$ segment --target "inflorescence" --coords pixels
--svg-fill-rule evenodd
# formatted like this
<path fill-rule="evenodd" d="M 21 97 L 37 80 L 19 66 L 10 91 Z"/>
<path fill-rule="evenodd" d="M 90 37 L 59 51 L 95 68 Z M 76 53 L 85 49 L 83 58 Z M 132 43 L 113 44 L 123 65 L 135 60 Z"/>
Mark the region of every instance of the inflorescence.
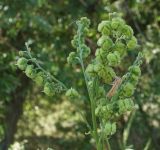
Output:
<path fill-rule="evenodd" d="M 53 76 L 46 71 L 41 67 L 36 59 L 31 56 L 30 49 L 28 46 L 29 45 L 26 45 L 27 49 L 27 51 L 20 51 L 19 54 L 20 58 L 17 61 L 17 65 L 19 69 L 23 70 L 27 77 L 31 78 L 34 82 L 35 81 L 38 86 L 42 86 L 43 87 L 43 91 L 46 95 L 51 96 L 52 96 L 66 90 L 67 89 L 65 85 Z"/>
<path fill-rule="evenodd" d="M 133 65 L 129 67 L 128 71 L 122 78 L 118 77 L 115 71 L 115 68 L 120 65 L 121 62 L 127 54 L 127 52 L 133 50 L 137 48 L 137 40 L 135 36 L 131 27 L 125 23 L 125 21 L 121 17 L 115 16 L 114 17 L 110 17 L 110 19 L 106 21 L 102 21 L 98 26 L 98 30 L 101 35 L 97 42 L 98 48 L 95 54 L 95 59 L 92 60 L 92 63 L 88 64 L 84 72 L 87 80 L 87 86 L 89 87 L 89 91 L 90 95 L 93 95 L 96 104 L 95 113 L 100 122 L 101 132 L 105 133 L 105 137 L 112 135 L 116 132 L 116 119 L 120 116 L 128 111 L 132 111 L 134 107 L 134 103 L 132 99 L 133 94 L 139 78 L 141 74 L 140 66 L 142 62 L 142 53 L 139 53 Z M 82 70 L 84 66 L 81 60 L 87 58 L 90 53 L 90 49 L 85 43 L 85 36 L 89 29 L 90 21 L 86 17 L 80 18 L 80 20 L 76 22 L 78 28 L 77 33 L 74 37 L 71 43 L 77 51 L 70 53 L 67 59 L 69 64 L 73 64 L 73 65 L 78 63 L 82 64 Z M 113 87 L 111 89 L 107 95 L 106 89 L 103 87 L 107 84 L 110 84 L 113 83 Z"/>
<path fill-rule="evenodd" d="M 134 103 L 132 99 L 132 95 L 133 95 L 141 73 L 140 65 L 142 64 L 142 53 L 139 53 L 133 65 L 129 67 L 127 73 L 120 78 L 115 71 L 116 67 L 118 67 L 127 54 L 128 51 L 135 50 L 137 47 L 137 40 L 135 36 L 131 27 L 125 23 L 125 22 L 121 17 L 114 15 L 110 15 L 109 19 L 101 22 L 98 26 L 98 30 L 100 34 L 100 36 L 97 42 L 98 47 L 95 54 L 95 58 L 85 67 L 83 60 L 87 58 L 90 54 L 91 50 L 86 44 L 85 39 L 89 30 L 90 21 L 88 18 L 84 17 L 77 21 L 76 22 L 77 27 L 77 32 L 72 41 L 71 42 L 72 46 L 77 50 L 69 54 L 67 61 L 70 65 L 75 65 L 79 63 L 81 65 L 88 92 L 88 96 L 90 100 L 91 104 L 92 119 L 93 129 L 91 132 L 96 141 L 99 141 L 97 144 L 99 148 L 99 143 L 102 139 L 107 138 L 112 135 L 116 132 L 116 119 L 125 113 L 134 109 Z M 67 89 L 65 85 L 60 81 L 43 69 L 38 63 L 36 59 L 31 57 L 30 50 L 27 45 L 27 51 L 20 51 L 20 57 L 17 62 L 17 66 L 22 70 L 23 70 L 28 77 L 35 81 L 38 85 L 43 86 L 44 92 L 47 96 L 52 96 L 63 91 L 66 91 L 66 97 L 70 99 L 80 99 L 80 94 L 73 88 Z M 106 90 L 106 85 L 110 86 L 108 85 L 113 84 L 109 91 Z"/>

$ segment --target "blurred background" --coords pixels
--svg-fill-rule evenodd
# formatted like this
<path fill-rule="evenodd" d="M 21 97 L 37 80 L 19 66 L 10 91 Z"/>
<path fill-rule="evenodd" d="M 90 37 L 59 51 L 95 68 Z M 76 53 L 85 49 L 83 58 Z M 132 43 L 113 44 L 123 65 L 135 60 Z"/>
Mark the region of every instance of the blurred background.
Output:
<path fill-rule="evenodd" d="M 108 12 L 118 12 L 133 29 L 140 45 L 140 50 L 144 52 L 145 56 L 145 60 L 142 66 L 142 76 L 135 92 L 134 99 L 137 109 L 130 115 L 127 114 L 119 119 L 117 133 L 110 139 L 112 150 L 120 150 L 124 142 L 130 147 L 136 150 L 160 150 L 160 0 L 66 0 L 1 0 L 0 3 L 0 149 L 5 150 L 9 149 L 14 150 L 45 150 L 49 148 L 57 150 L 93 150 L 95 149 L 89 135 L 84 135 L 87 130 L 85 123 L 82 120 L 77 111 L 76 106 L 81 107 L 88 116 L 88 105 L 86 100 L 78 101 L 74 104 L 66 99 L 63 95 L 50 98 L 44 95 L 41 88 L 38 87 L 21 72 L 15 65 L 19 50 L 25 50 L 25 42 L 29 42 L 33 54 L 39 61 L 42 66 L 63 81 L 66 85 L 75 87 L 85 94 L 84 84 L 81 71 L 78 67 L 71 67 L 67 65 L 66 59 L 68 55 L 73 49 L 70 42 L 76 30 L 75 21 L 81 17 L 85 16 L 92 20 L 91 30 L 88 36 L 87 41 L 88 45 L 92 48 L 92 57 L 94 57 L 94 53 L 96 49 L 96 43 L 98 35 L 96 29 L 101 20 L 108 19 Z M 124 61 L 119 69 L 123 71 L 133 62 L 138 51 L 132 51 Z"/>

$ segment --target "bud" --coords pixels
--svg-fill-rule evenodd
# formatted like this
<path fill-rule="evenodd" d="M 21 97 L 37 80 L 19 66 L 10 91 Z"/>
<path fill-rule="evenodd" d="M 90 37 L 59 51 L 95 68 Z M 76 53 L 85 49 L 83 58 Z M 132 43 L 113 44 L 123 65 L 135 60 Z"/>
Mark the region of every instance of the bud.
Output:
<path fill-rule="evenodd" d="M 90 23 L 90 20 L 86 17 L 82 17 L 80 20 L 80 21 L 85 27 L 89 27 Z"/>
<path fill-rule="evenodd" d="M 26 58 L 22 57 L 23 58 L 19 58 L 17 62 L 17 65 L 19 69 L 24 70 L 26 69 L 28 60 Z"/>
<path fill-rule="evenodd" d="M 134 104 L 132 99 L 128 98 L 124 99 L 120 99 L 118 102 L 118 105 L 119 113 L 122 114 L 126 112 L 126 111 L 130 111 L 134 108 Z"/>
<path fill-rule="evenodd" d="M 33 65 L 28 65 L 26 68 L 25 72 L 26 76 L 27 76 L 32 79 L 34 79 L 36 76 L 36 70 L 35 70 Z"/>
<path fill-rule="evenodd" d="M 126 108 L 124 102 L 124 100 L 118 100 L 118 110 L 119 114 L 122 114 L 126 112 Z"/>
<path fill-rule="evenodd" d="M 103 34 L 109 35 L 111 27 L 110 24 L 111 26 L 111 22 L 109 21 L 102 21 L 98 26 L 98 30 L 99 32 L 103 32 Z"/>
<path fill-rule="evenodd" d="M 119 52 L 120 56 L 124 56 L 126 53 L 126 47 L 123 43 L 119 41 L 120 42 L 116 42 L 113 48 L 114 50 Z"/>
<path fill-rule="evenodd" d="M 132 99 L 130 98 L 126 99 L 124 99 L 124 103 L 127 111 L 131 111 L 134 107 L 134 104 Z"/>
<path fill-rule="evenodd" d="M 130 71 L 134 74 L 138 76 L 142 75 L 141 74 L 141 70 L 139 66 L 134 66 L 136 65 L 129 67 L 129 71 Z"/>
<path fill-rule="evenodd" d="M 84 44 L 82 46 L 83 54 L 82 52 L 83 58 L 87 58 L 89 55 L 91 51 L 89 47 Z"/>
<path fill-rule="evenodd" d="M 107 122 L 104 128 L 105 137 L 106 136 L 113 135 L 116 131 L 116 123 Z"/>
<path fill-rule="evenodd" d="M 44 86 L 44 88 L 43 92 L 48 96 L 52 96 L 56 93 L 55 92 L 53 88 L 51 83 L 47 82 L 46 82 Z"/>
<path fill-rule="evenodd" d="M 73 40 L 71 42 L 72 46 L 75 48 L 79 47 L 78 46 L 78 36 L 76 34 L 73 38 Z"/>
<path fill-rule="evenodd" d="M 113 18 L 111 24 L 111 28 L 115 30 L 118 29 L 119 25 L 120 25 L 124 24 L 124 21 L 120 18 Z"/>
<path fill-rule="evenodd" d="M 130 78 L 130 82 L 134 85 L 136 85 L 138 81 L 139 78 L 140 77 L 134 74 L 131 74 Z"/>
<path fill-rule="evenodd" d="M 75 64 L 79 61 L 75 58 L 77 57 L 75 52 L 71 52 L 67 58 L 68 65 L 69 64 Z"/>
<path fill-rule="evenodd" d="M 97 72 L 99 77 L 101 77 L 105 83 L 111 83 L 113 79 L 116 75 L 114 71 L 111 67 L 101 66 L 101 69 Z"/>
<path fill-rule="evenodd" d="M 125 97 L 131 97 L 133 95 L 134 91 L 135 88 L 134 88 L 133 84 L 132 84 L 129 82 L 127 83 L 123 86 L 122 95 Z"/>
<path fill-rule="evenodd" d="M 125 40 L 131 39 L 133 35 L 133 31 L 131 27 L 127 25 L 123 24 L 125 25 L 120 25 L 118 28 L 119 33 L 120 31 L 121 37 L 122 35 Z"/>
<path fill-rule="evenodd" d="M 105 107 L 105 111 L 103 112 L 103 116 L 104 120 L 108 121 L 110 119 L 114 116 L 113 105 L 114 104 L 106 104 L 108 105 L 102 107 Z"/>
<path fill-rule="evenodd" d="M 108 49 L 113 46 L 113 41 L 107 36 L 103 36 L 105 35 L 101 36 L 97 42 L 98 47 L 99 46 L 102 46 L 103 49 Z"/>
<path fill-rule="evenodd" d="M 37 84 L 38 85 L 40 86 L 43 85 L 44 80 L 44 76 L 43 72 L 38 72 L 35 77 L 34 80 Z"/>
<path fill-rule="evenodd" d="M 110 49 L 113 45 L 113 41 L 109 38 L 107 39 L 106 39 L 102 45 L 102 49 L 106 50 Z"/>
<path fill-rule="evenodd" d="M 111 31 L 108 27 L 105 26 L 102 30 L 102 35 L 110 35 Z"/>
<path fill-rule="evenodd" d="M 134 36 L 131 38 L 132 39 L 128 41 L 127 45 L 128 49 L 134 49 L 137 45 L 137 40 Z"/>
<path fill-rule="evenodd" d="M 124 25 L 123 29 L 122 30 L 123 35 L 128 38 L 131 38 L 133 35 L 133 31 L 131 27 L 127 25 Z"/>
<path fill-rule="evenodd" d="M 109 51 L 106 49 L 104 49 L 100 48 L 97 53 L 98 53 L 97 56 L 99 56 L 95 58 L 101 57 L 99 58 L 103 61 L 102 59 L 106 59 L 106 57 Z"/>
<path fill-rule="evenodd" d="M 94 70 L 94 65 L 93 64 L 89 64 L 87 67 L 85 72 L 89 75 L 91 76 L 95 76 L 96 74 L 96 72 Z"/>
<path fill-rule="evenodd" d="M 67 90 L 65 96 L 66 94 L 66 98 L 67 97 L 70 99 L 74 99 L 79 98 L 80 95 L 79 94 L 75 89 L 71 88 L 72 89 Z"/>
<path fill-rule="evenodd" d="M 116 55 L 114 53 L 110 53 L 107 55 L 107 59 L 108 61 L 110 66 L 114 66 L 118 64 L 118 60 Z"/>

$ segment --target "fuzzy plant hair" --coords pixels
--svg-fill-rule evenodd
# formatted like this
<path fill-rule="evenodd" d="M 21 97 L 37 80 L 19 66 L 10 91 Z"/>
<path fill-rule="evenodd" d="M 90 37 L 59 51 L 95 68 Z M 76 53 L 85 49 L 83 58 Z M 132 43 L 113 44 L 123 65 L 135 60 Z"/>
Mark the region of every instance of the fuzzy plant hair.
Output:
<path fill-rule="evenodd" d="M 125 21 L 120 17 L 114 14 L 110 14 L 109 19 L 101 22 L 98 26 L 98 31 L 100 36 L 97 42 L 97 49 L 94 57 L 89 64 L 84 64 L 84 60 L 87 59 L 90 54 L 91 50 L 86 44 L 85 39 L 89 31 L 90 21 L 88 18 L 84 17 L 77 21 L 76 22 L 77 28 L 77 32 L 72 41 L 71 40 L 72 46 L 77 50 L 70 53 L 67 59 L 68 64 L 73 65 L 80 64 L 82 69 L 86 86 L 88 93 L 88 98 L 90 102 L 91 113 L 92 123 L 87 122 L 86 117 L 85 120 L 91 135 L 95 142 L 97 150 L 105 150 L 105 143 L 108 144 L 108 149 L 110 149 L 108 140 L 112 135 L 116 133 L 117 127 L 117 118 L 124 114 L 128 111 L 132 111 L 134 108 L 134 103 L 132 99 L 138 80 L 141 74 L 140 66 L 142 63 L 142 54 L 143 53 L 139 52 L 136 59 L 125 74 L 120 77 L 118 72 L 115 71 L 116 67 L 120 66 L 122 61 L 128 53 L 128 51 L 136 50 L 137 46 L 137 40 L 135 36 L 131 27 L 125 23 Z M 43 91 L 46 95 L 51 96 L 65 92 L 66 97 L 71 100 L 77 99 L 81 99 L 83 97 L 73 88 L 68 89 L 62 82 L 45 70 L 40 66 L 35 58 L 32 58 L 29 47 L 27 47 L 27 51 L 20 51 L 20 57 L 17 62 L 17 66 L 22 70 L 23 70 L 25 74 L 39 85 L 43 87 Z M 108 85 L 112 84 L 112 87 L 107 91 L 105 87 Z"/>

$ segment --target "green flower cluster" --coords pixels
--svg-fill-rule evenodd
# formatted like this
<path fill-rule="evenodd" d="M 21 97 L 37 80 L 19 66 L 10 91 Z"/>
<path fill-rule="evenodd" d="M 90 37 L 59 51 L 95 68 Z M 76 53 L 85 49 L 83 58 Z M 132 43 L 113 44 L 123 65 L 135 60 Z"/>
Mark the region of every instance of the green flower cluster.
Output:
<path fill-rule="evenodd" d="M 127 25 L 123 19 L 114 14 L 110 14 L 110 18 L 106 21 L 102 21 L 98 26 L 98 30 L 100 33 L 100 37 L 97 42 L 98 47 L 95 54 L 95 58 L 86 68 L 83 60 L 87 58 L 91 51 L 89 47 L 85 44 L 85 38 L 88 33 L 90 22 L 85 16 L 76 22 L 78 28 L 76 34 L 71 42 L 73 47 L 76 49 L 76 52 L 71 52 L 68 57 L 67 60 L 68 63 L 73 65 L 79 63 L 82 69 L 86 86 L 87 91 L 90 102 L 92 125 L 91 125 L 83 114 L 81 115 L 89 128 L 91 134 L 96 141 L 97 149 L 102 149 L 104 140 L 105 140 L 116 132 L 116 121 L 118 117 L 119 117 L 128 111 L 131 111 L 134 107 L 134 103 L 132 99 L 133 94 L 139 78 L 141 74 L 140 66 L 142 62 L 142 55 L 143 54 L 139 53 L 133 65 L 129 67 L 128 72 L 121 78 L 117 77 L 114 68 L 118 66 L 122 60 L 129 50 L 134 50 L 137 46 L 137 41 L 133 34 L 133 31 L 131 27 Z M 22 70 L 23 70 L 28 77 L 35 81 L 38 85 L 43 86 L 43 90 L 46 95 L 51 96 L 55 94 L 59 93 L 64 90 L 66 91 L 65 95 L 68 99 L 72 100 L 81 99 L 80 95 L 74 88 L 67 89 L 63 83 L 47 72 L 39 65 L 36 59 L 31 56 L 29 48 L 27 48 L 27 51 L 20 51 L 20 57 L 17 62 L 17 66 Z M 106 93 L 106 84 L 114 83 L 108 93 Z"/>
<path fill-rule="evenodd" d="M 101 133 L 104 133 L 105 137 L 112 135 L 116 132 L 116 118 L 128 111 L 132 110 L 134 108 L 134 104 L 131 98 L 134 92 L 137 83 L 141 73 L 140 67 L 142 56 L 140 53 L 133 65 L 128 69 L 128 73 L 123 76 L 122 80 L 116 89 L 113 89 L 115 93 L 110 97 L 106 96 L 105 88 L 105 84 L 109 84 L 113 82 L 113 81 L 117 76 L 114 70 L 114 67 L 117 67 L 120 63 L 129 50 L 134 50 L 137 46 L 137 41 L 134 35 L 133 36 L 133 31 L 131 27 L 127 25 L 123 19 L 114 15 L 110 15 L 113 16 L 109 20 L 101 22 L 98 26 L 98 30 L 101 35 L 97 42 L 98 47 L 96 51 L 95 58 L 87 67 L 85 71 L 83 61 L 90 53 L 90 49 L 85 43 L 85 37 L 88 31 L 89 26 L 90 22 L 87 18 L 83 17 L 78 21 L 76 23 L 78 27 L 77 32 L 72 41 L 72 46 L 78 51 L 74 52 L 71 52 L 68 57 L 67 60 L 69 64 L 73 64 L 80 63 L 84 74 L 86 85 L 91 103 L 91 110 L 94 109 L 95 113 L 93 116 L 96 115 L 100 122 Z M 76 99 L 80 97 L 77 91 L 71 88 L 66 92 L 66 96 L 71 99 Z"/>
<path fill-rule="evenodd" d="M 142 53 L 139 53 L 139 54 L 133 65 L 130 67 L 129 67 L 128 71 L 122 78 L 122 82 L 120 86 L 115 94 L 110 100 L 107 98 L 103 96 L 103 97 L 99 99 L 99 102 L 95 111 L 96 116 L 97 116 L 102 119 L 102 122 L 108 126 L 111 126 L 113 123 L 115 127 L 115 120 L 120 116 L 128 111 L 129 111 L 133 110 L 134 106 L 134 102 L 133 102 L 132 98 L 131 98 L 134 92 L 136 85 L 141 74 L 141 71 L 140 66 L 142 62 Z M 110 130 L 110 135 L 112 135 L 114 130 Z M 109 132 L 107 129 L 107 136 Z"/>
<path fill-rule="evenodd" d="M 77 51 L 75 52 L 71 52 L 68 57 L 67 60 L 68 63 L 71 64 L 76 64 L 78 62 L 77 57 L 86 58 L 88 57 L 91 51 L 89 47 L 85 44 L 85 37 L 88 32 L 88 29 L 90 24 L 90 20 L 85 17 L 83 17 L 78 21 L 76 21 L 76 23 L 78 27 L 77 34 L 76 34 L 71 42 L 71 43 L 74 48 L 76 48 Z"/>
<path fill-rule="evenodd" d="M 39 68 L 39 64 L 38 67 L 36 62 L 37 62 L 35 58 L 31 59 L 30 60 L 27 54 L 29 53 L 26 51 L 20 51 L 19 54 L 20 58 L 17 61 L 17 65 L 19 69 L 23 70 L 27 77 L 31 78 L 34 82 L 35 81 L 38 86 L 43 86 L 43 91 L 46 95 L 51 96 L 55 95 L 56 93 L 60 93 L 63 89 L 63 88 L 60 84 L 55 82 L 54 80 L 53 82 L 52 76 L 46 73 L 43 69 Z"/>
<path fill-rule="evenodd" d="M 137 45 L 137 41 L 133 34 L 133 32 L 132 28 L 125 23 L 124 20 L 119 17 L 112 17 L 110 20 L 106 21 L 102 21 L 98 26 L 98 30 L 101 34 L 101 37 L 98 39 L 97 44 L 99 47 L 96 51 L 96 57 L 94 63 L 89 65 L 86 71 L 90 76 L 94 76 L 98 75 L 105 83 L 111 83 L 115 77 L 116 75 L 112 67 L 115 67 L 119 65 L 122 59 L 126 54 L 128 50 L 130 50 L 135 49 Z"/>

